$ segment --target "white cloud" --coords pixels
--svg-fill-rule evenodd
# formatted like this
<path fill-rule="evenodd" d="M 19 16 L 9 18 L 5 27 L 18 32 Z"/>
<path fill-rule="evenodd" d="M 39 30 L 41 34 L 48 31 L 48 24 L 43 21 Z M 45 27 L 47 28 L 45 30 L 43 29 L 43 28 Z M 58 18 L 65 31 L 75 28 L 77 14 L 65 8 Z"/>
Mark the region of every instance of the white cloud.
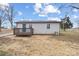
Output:
<path fill-rule="evenodd" d="M 60 15 L 60 11 L 52 5 L 48 5 L 47 7 L 46 5 L 44 11 L 47 13 L 59 13 Z"/>
<path fill-rule="evenodd" d="M 32 19 L 29 19 L 29 21 L 32 21 Z"/>
<path fill-rule="evenodd" d="M 21 16 L 23 13 L 20 11 L 18 11 L 18 15 Z"/>
<path fill-rule="evenodd" d="M 77 18 L 78 16 L 77 15 L 73 15 L 73 18 Z"/>
<path fill-rule="evenodd" d="M 44 17 L 48 16 L 46 12 L 42 11 L 39 13 L 39 16 Z"/>
<path fill-rule="evenodd" d="M 40 9 L 39 8 L 35 8 L 36 13 L 39 13 L 40 11 Z"/>
<path fill-rule="evenodd" d="M 23 18 L 18 20 L 23 21 L 32 21 L 32 19 L 28 19 L 24 18 L 23 20 Z"/>
<path fill-rule="evenodd" d="M 43 14 L 39 14 L 40 17 L 44 17 L 48 15 Z"/>
<path fill-rule="evenodd" d="M 20 21 L 24 21 L 26 19 L 20 19 Z"/>
<path fill-rule="evenodd" d="M 41 3 L 36 3 L 35 6 L 37 8 L 41 8 L 42 7 Z"/>
<path fill-rule="evenodd" d="M 73 9 L 73 12 L 78 12 L 78 10 L 77 9 Z"/>
<path fill-rule="evenodd" d="M 56 13 L 60 14 L 61 13 L 60 10 L 59 10 L 55 7 L 54 6 L 47 3 L 42 5 L 40 2 L 39 4 L 35 4 L 34 8 L 35 12 L 34 14 L 38 13 L 40 17 L 41 16 L 45 16 L 49 13 Z"/>
<path fill-rule="evenodd" d="M 48 17 L 48 20 L 57 21 L 61 21 L 60 18 L 54 17 L 54 18 L 52 17 Z"/>
<path fill-rule="evenodd" d="M 35 12 L 38 13 L 40 12 L 40 8 L 42 8 L 42 7 L 41 3 L 36 3 L 34 7 Z"/>

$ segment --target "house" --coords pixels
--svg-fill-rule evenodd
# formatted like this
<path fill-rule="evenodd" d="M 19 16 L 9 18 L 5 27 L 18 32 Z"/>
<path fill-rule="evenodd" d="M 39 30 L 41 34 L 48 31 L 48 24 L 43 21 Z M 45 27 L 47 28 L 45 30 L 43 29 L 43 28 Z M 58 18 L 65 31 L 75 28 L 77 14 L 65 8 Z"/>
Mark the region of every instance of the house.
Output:
<path fill-rule="evenodd" d="M 60 28 L 60 21 L 20 21 L 16 22 L 16 28 L 14 30 L 14 34 L 17 35 L 27 35 L 40 34 L 58 34 L 59 36 Z"/>

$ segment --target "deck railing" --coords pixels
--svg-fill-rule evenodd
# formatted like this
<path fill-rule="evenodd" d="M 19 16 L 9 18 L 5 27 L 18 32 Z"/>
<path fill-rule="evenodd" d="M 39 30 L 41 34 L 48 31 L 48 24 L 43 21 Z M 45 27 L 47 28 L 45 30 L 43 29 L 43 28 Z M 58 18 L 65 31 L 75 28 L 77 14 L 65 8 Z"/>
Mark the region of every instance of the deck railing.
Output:
<path fill-rule="evenodd" d="M 33 29 L 31 28 L 14 28 L 14 35 L 32 35 L 33 31 Z"/>

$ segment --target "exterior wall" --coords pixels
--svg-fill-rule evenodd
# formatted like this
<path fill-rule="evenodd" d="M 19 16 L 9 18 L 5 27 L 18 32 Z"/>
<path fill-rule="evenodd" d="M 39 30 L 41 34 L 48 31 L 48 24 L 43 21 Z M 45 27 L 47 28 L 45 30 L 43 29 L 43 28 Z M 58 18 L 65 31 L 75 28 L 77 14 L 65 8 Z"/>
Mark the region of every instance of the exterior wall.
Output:
<path fill-rule="evenodd" d="M 32 23 L 33 33 L 34 34 L 54 34 L 56 31 L 59 35 L 60 24 L 58 23 Z M 17 28 L 22 28 L 22 24 L 18 24 Z M 50 29 L 47 29 L 47 24 L 50 24 Z M 27 29 L 29 27 L 29 23 L 27 23 L 26 26 Z"/>
<path fill-rule="evenodd" d="M 22 28 L 22 24 L 18 24 L 17 23 L 16 28 Z M 27 23 L 26 28 L 29 28 L 29 24 L 28 25 Z"/>
<path fill-rule="evenodd" d="M 16 28 L 22 28 L 22 24 L 16 24 Z"/>
<path fill-rule="evenodd" d="M 59 23 L 51 23 L 50 25 L 50 29 L 47 29 L 47 23 L 45 24 L 41 23 L 43 24 L 32 24 L 33 32 L 33 34 L 55 34 L 53 33 L 58 32 L 59 34 Z"/>

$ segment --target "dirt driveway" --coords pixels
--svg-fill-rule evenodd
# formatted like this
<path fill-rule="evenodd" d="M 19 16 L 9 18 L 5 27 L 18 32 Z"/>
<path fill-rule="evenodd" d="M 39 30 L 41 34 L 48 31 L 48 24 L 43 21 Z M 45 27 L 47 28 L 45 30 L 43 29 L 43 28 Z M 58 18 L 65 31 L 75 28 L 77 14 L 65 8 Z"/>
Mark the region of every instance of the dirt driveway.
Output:
<path fill-rule="evenodd" d="M 79 33 L 78 32 L 75 34 L 71 32 L 65 32 L 67 33 L 63 33 L 63 34 L 59 36 L 47 35 L 34 35 L 30 37 L 17 37 L 13 35 L 12 35 L 5 37 L 1 37 L 0 40 L 0 50 L 6 51 L 10 53 L 12 55 L 20 55 L 18 56 L 23 55 L 28 55 L 26 56 L 30 55 L 33 56 L 31 55 L 36 55 L 34 56 L 38 55 L 39 57 L 39 55 L 44 56 L 48 55 L 47 56 L 64 55 L 79 55 L 79 34 L 78 36 Z"/>

